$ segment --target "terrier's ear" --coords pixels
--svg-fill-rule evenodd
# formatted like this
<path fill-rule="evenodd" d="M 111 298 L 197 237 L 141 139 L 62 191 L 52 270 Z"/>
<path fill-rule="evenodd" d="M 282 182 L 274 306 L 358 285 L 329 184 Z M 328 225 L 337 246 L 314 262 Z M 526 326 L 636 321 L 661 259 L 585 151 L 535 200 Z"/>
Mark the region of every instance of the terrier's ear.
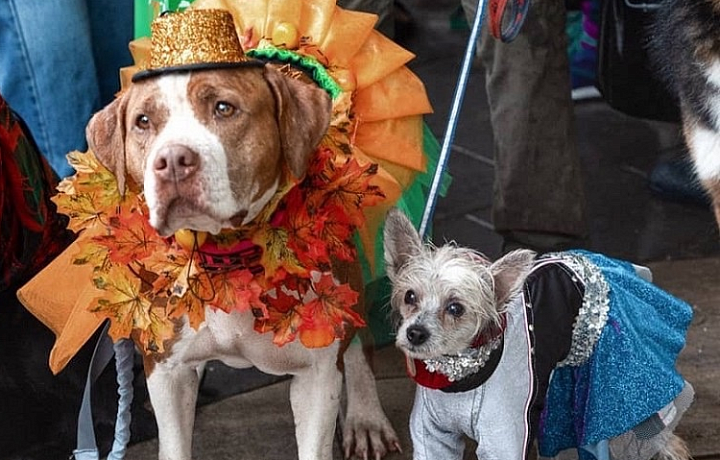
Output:
<path fill-rule="evenodd" d="M 423 245 L 420 237 L 413 225 L 403 212 L 396 208 L 391 208 L 387 214 L 384 231 L 384 255 L 387 273 L 392 282 L 400 269 L 407 263 L 408 259 L 421 253 Z"/>
<path fill-rule="evenodd" d="M 494 279 L 496 305 L 502 306 L 520 290 L 533 265 L 536 255 L 535 251 L 527 250 L 516 250 L 507 254 L 492 264 L 490 270 Z"/>

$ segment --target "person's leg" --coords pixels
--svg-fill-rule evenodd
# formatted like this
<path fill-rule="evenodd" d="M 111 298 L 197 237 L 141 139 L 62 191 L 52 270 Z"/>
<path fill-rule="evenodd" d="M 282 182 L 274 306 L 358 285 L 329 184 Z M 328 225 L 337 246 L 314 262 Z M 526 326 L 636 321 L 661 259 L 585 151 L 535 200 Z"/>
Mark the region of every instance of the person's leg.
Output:
<path fill-rule="evenodd" d="M 85 126 L 91 115 L 98 106 L 98 89 L 90 39 L 88 16 L 84 0 L 78 0 L 58 2 L 43 0 L 9 0 L 0 11 L 0 85 L 0 91 L 9 103 L 26 122 L 42 154 L 46 157 L 56 173 L 62 177 L 72 172 L 64 156 L 70 151 L 85 148 Z"/>
<path fill-rule="evenodd" d="M 576 238 L 585 236 L 585 204 L 581 169 L 574 136 L 573 111 L 565 29 L 566 12 L 564 0 L 536 0 L 518 37 L 512 42 L 506 44 L 492 38 L 485 25 L 479 51 L 486 73 L 486 87 L 490 106 L 496 164 L 493 220 L 496 231 L 506 235 L 543 234 L 542 241 L 536 245 L 543 246 L 555 235 Z M 474 16 L 476 1 L 462 0 L 470 22 Z"/>
<path fill-rule="evenodd" d="M 95 0 L 86 0 L 90 24 L 94 59 L 96 70 L 96 77 L 100 93 L 100 101 L 101 107 L 111 102 L 120 88 L 119 68 L 129 66 L 133 63 L 129 48 L 129 43 L 133 38 L 133 2 L 126 1 L 112 2 L 99 2 Z"/>

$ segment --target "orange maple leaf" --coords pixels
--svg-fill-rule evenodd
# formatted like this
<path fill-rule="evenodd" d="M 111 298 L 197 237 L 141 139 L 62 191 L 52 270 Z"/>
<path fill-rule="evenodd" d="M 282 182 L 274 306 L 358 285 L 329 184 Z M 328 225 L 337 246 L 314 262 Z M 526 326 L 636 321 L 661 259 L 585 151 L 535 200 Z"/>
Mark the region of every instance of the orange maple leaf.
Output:
<path fill-rule="evenodd" d="M 165 342 L 173 338 L 175 334 L 175 324 L 167 314 L 167 298 L 156 298 L 157 302 L 153 302 L 148 313 L 150 324 L 137 335 L 137 340 L 144 351 L 149 352 L 162 353 L 165 351 L 164 346 Z"/>
<path fill-rule="evenodd" d="M 299 261 L 295 253 L 288 245 L 288 234 L 286 229 L 267 226 L 262 230 L 257 232 L 253 238 L 253 242 L 262 248 L 261 264 L 264 268 L 266 277 L 273 278 L 281 267 L 288 273 L 302 274 L 307 271 Z"/>
<path fill-rule="evenodd" d="M 266 295 L 265 300 L 270 307 L 267 312 L 266 318 L 257 318 L 254 327 L 256 331 L 260 333 L 273 332 L 273 343 L 279 346 L 292 342 L 295 338 L 302 321 L 302 317 L 296 309 L 302 302 L 296 297 L 297 293 L 293 294 L 287 292 L 281 288 L 277 288 L 274 296 Z"/>
<path fill-rule="evenodd" d="M 329 218 L 327 214 L 305 206 L 305 201 L 301 192 L 290 195 L 287 203 L 288 245 L 295 253 L 299 261 L 306 266 L 314 264 L 329 264 L 329 255 L 326 244 L 321 238 L 325 222 Z"/>
<path fill-rule="evenodd" d="M 187 254 L 183 249 L 170 244 L 164 250 L 151 253 L 141 261 L 146 270 L 156 274 L 157 278 L 153 284 L 153 292 L 157 293 L 170 291 L 174 282 L 180 275 L 182 271 L 188 263 L 189 259 Z"/>
<path fill-rule="evenodd" d="M 78 240 L 78 242 L 80 249 L 73 257 L 73 264 L 80 265 L 90 264 L 98 269 L 102 270 L 107 267 L 108 260 L 107 253 L 107 248 L 90 240 Z"/>
<path fill-rule="evenodd" d="M 327 219 L 319 237 L 326 244 L 328 252 L 338 259 L 351 261 L 356 259 L 356 254 L 352 238 L 354 231 L 354 227 L 349 218 L 343 209 L 327 206 L 326 211 L 331 217 Z"/>
<path fill-rule="evenodd" d="M 301 342 L 307 347 L 312 348 L 328 346 L 333 340 L 345 338 L 345 325 L 364 326 L 364 321 L 352 308 L 357 302 L 359 295 L 347 284 L 338 284 L 330 273 L 324 273 L 312 284 L 318 298 L 303 305 L 301 311 L 303 320 L 298 332 Z"/>
<path fill-rule="evenodd" d="M 266 307 L 260 297 L 263 291 L 260 285 L 254 280 L 254 276 L 249 270 L 233 270 L 213 276 L 213 285 L 216 293 L 214 301 L 209 302 L 212 306 L 228 313 L 234 310 L 240 312 L 247 311 L 251 309 L 258 309 L 259 311 L 266 312 Z"/>
<path fill-rule="evenodd" d="M 105 228 L 104 222 L 108 219 L 108 214 L 96 206 L 93 194 L 87 193 L 76 195 L 58 194 L 51 198 L 56 205 L 59 212 L 70 217 L 67 228 L 76 233 L 83 231 L 95 233 Z"/>
<path fill-rule="evenodd" d="M 89 309 L 111 320 L 109 333 L 114 342 L 122 338 L 129 338 L 133 329 L 147 329 L 152 321 L 149 315 L 151 303 L 140 294 L 141 281 L 137 278 L 128 277 L 126 271 L 120 267 L 113 266 L 105 273 L 99 273 L 94 277 L 93 282 L 97 288 L 104 291 L 104 295 L 96 300 Z"/>
<path fill-rule="evenodd" d="M 146 216 L 139 212 L 120 208 L 122 212 L 110 219 L 109 224 L 112 228 L 112 233 L 105 235 L 94 236 L 93 240 L 108 248 L 110 260 L 116 263 L 125 264 L 135 261 L 144 259 L 154 254 L 163 253 L 168 249 L 169 245 L 166 241 L 158 235 L 155 229 L 151 227 Z"/>
<path fill-rule="evenodd" d="M 371 178 L 377 173 L 378 165 L 373 163 L 362 166 L 354 159 L 348 157 L 342 165 L 332 167 L 327 178 L 327 183 L 322 187 L 325 196 L 309 195 L 309 200 L 321 199 L 324 206 L 336 206 L 345 210 L 355 226 L 361 226 L 364 222 L 364 218 L 361 212 L 355 212 L 366 206 L 373 206 L 384 200 L 385 196 L 380 187 L 370 184 Z"/>

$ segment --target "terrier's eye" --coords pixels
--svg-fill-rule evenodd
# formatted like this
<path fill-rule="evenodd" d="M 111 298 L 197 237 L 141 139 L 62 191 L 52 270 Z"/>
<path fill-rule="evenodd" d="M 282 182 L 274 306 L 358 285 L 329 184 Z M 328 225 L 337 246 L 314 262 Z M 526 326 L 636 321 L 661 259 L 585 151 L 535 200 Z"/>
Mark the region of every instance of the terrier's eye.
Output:
<path fill-rule="evenodd" d="M 135 121 L 135 125 L 138 129 L 143 130 L 147 130 L 150 126 L 150 121 L 149 117 L 145 114 L 141 114 L 136 117 Z"/>
<path fill-rule="evenodd" d="M 215 114 L 221 117 L 226 118 L 231 117 L 235 113 L 236 109 L 233 105 L 224 101 L 220 101 L 215 104 Z"/>
<path fill-rule="evenodd" d="M 407 304 L 411 305 L 415 305 L 417 300 L 414 291 L 410 290 L 409 290 L 405 293 L 404 302 Z"/>
<path fill-rule="evenodd" d="M 445 309 L 447 313 L 454 317 L 458 318 L 462 316 L 465 312 L 465 308 L 462 304 L 455 302 L 448 304 Z"/>

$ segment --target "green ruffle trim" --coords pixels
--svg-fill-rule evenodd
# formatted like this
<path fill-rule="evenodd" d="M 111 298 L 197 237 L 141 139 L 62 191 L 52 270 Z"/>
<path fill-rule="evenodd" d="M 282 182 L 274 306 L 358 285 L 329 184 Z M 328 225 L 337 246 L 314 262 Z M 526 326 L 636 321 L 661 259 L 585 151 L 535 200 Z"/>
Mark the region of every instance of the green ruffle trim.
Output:
<path fill-rule="evenodd" d="M 321 63 L 311 56 L 304 56 L 290 50 L 278 48 L 270 45 L 265 45 L 261 48 L 248 50 L 246 54 L 254 58 L 268 61 L 272 61 L 290 64 L 302 70 L 309 76 L 334 99 L 340 95 L 343 91 L 334 79 L 328 74 L 327 70 Z"/>

